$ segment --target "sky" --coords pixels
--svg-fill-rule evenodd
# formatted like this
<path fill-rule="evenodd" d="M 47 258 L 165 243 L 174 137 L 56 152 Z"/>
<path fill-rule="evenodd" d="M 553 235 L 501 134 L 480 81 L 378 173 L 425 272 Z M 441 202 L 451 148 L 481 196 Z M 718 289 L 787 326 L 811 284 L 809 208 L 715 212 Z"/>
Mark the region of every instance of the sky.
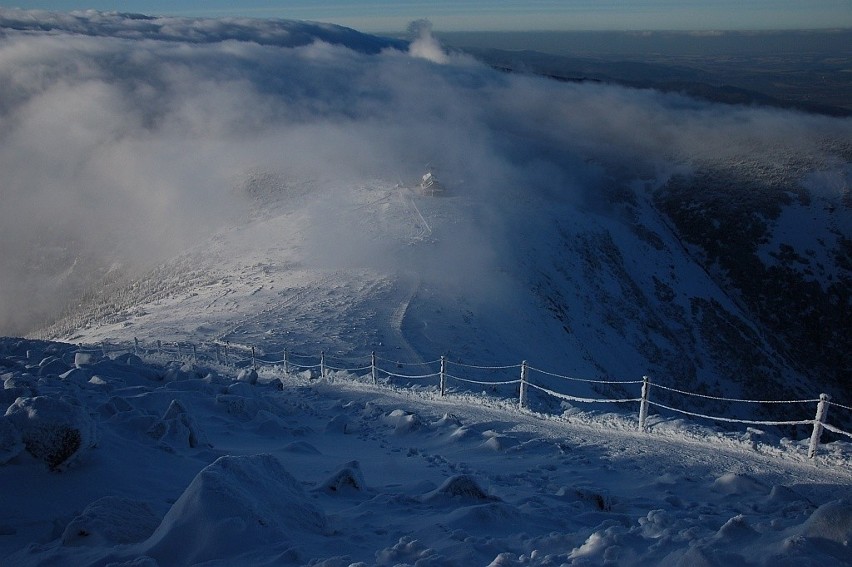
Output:
<path fill-rule="evenodd" d="M 409 21 L 428 17 L 438 31 L 620 30 L 729 30 L 806 29 L 852 27 L 852 0 L 749 0 L 720 0 L 713 2 L 701 0 L 443 0 L 402 2 L 387 0 L 337 0 L 322 2 L 307 0 L 253 0 L 238 3 L 222 0 L 133 0 L 122 2 L 98 0 L 20 0 L 5 6 L 56 11 L 86 10 L 134 12 L 157 15 L 204 17 L 227 17 L 236 16 L 306 20 L 334 23 L 369 32 L 404 32 Z"/>

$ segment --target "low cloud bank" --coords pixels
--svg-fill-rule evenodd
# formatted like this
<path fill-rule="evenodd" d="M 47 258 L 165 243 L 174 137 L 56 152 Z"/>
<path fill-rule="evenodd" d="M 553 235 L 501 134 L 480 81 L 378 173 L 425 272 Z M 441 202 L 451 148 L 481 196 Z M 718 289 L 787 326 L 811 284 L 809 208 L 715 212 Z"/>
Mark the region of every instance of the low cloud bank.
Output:
<path fill-rule="evenodd" d="M 411 28 L 418 36 L 409 46 L 333 26 L 269 20 L 190 20 L 89 12 L 66 15 L 0 9 L 0 248 L 0 334 L 23 333 L 67 301 L 84 282 L 71 283 L 83 266 L 97 266 L 99 278 L 116 260 L 129 267 L 150 264 L 189 246 L 232 220 L 248 206 L 234 190 L 235 180 L 250 170 L 278 171 L 288 179 L 322 179 L 326 202 L 334 203 L 334 188 L 360 179 L 418 179 L 426 163 L 437 166 L 447 179 L 464 179 L 464 192 L 482 203 L 466 244 L 474 248 L 462 257 L 500 257 L 511 245 L 502 238 L 511 219 L 512 198 L 525 192 L 532 198 L 595 198 L 602 165 L 620 165 L 643 175 L 665 170 L 677 162 L 742 158 L 771 159 L 775 152 L 823 155 L 827 140 L 849 138 L 851 121 L 757 108 L 715 106 L 678 96 L 602 85 L 568 84 L 503 74 L 443 51 L 422 22 Z"/>

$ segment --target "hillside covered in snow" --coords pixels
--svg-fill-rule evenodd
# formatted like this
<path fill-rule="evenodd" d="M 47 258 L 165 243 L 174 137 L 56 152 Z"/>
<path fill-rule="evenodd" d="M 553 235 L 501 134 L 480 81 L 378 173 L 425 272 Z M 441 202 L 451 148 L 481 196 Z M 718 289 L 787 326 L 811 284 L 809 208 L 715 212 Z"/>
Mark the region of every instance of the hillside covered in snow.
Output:
<path fill-rule="evenodd" d="M 766 108 L 716 105 L 673 94 L 602 84 L 570 84 L 499 73 L 463 55 L 444 53 L 425 28 L 409 45 L 344 29 L 283 21 L 165 19 L 100 13 L 61 15 L 3 10 L 3 139 L 0 155 L 4 170 L 2 327 L 7 335 L 29 333 L 46 338 L 100 339 L 225 340 L 310 352 L 324 349 L 358 357 L 387 344 L 409 363 L 446 356 L 492 364 L 530 362 L 586 379 L 638 379 L 645 374 L 671 386 L 718 397 L 757 399 L 813 398 L 824 392 L 840 400 L 852 400 L 849 382 L 851 277 L 850 120 Z M 430 170 L 444 189 L 438 196 L 419 192 L 420 177 Z M 771 404 L 756 410 L 762 417 L 779 417 Z M 728 406 L 717 411 L 755 413 Z"/>
<path fill-rule="evenodd" d="M 203 20 L 92 12 L 65 14 L 0 9 L 0 335 L 31 337 L 3 340 L 2 485 L 19 485 L 0 521 L 0 546 L 23 565 L 43 562 L 169 564 L 240 561 L 258 564 L 557 564 L 579 562 L 699 564 L 849 561 L 849 439 L 828 430 L 816 463 L 804 455 L 819 394 L 831 395 L 830 423 L 852 431 L 850 308 L 852 304 L 852 120 L 772 108 L 713 104 L 674 93 L 501 73 L 463 54 L 445 52 L 422 23 L 407 43 L 333 26 L 274 20 Z M 224 361 L 190 359 L 190 347 L 309 355 L 364 362 L 375 353 L 400 373 L 429 379 L 373 384 L 363 366 L 334 378 L 266 366 L 259 378 Z M 637 431 L 636 404 L 643 375 L 654 383 L 651 435 Z M 441 399 L 436 378 L 440 358 L 472 373 Z M 518 368 L 534 368 L 527 408 L 518 411 Z M 42 415 L 61 425 L 56 452 L 37 422 Z M 77 360 L 72 342 L 117 349 Z M 687 421 L 668 408 L 740 421 Z M 608 401 L 590 407 L 546 391 Z M 137 341 L 147 346 L 144 360 L 131 354 Z M 746 428 L 742 421 L 783 423 Z M 286 509 L 269 506 L 265 490 Z"/>
<path fill-rule="evenodd" d="M 528 412 L 488 394 L 451 391 L 443 398 L 432 388 L 400 388 L 385 379 L 374 385 L 368 373 L 298 371 L 263 365 L 259 373 L 146 348 L 138 350 L 146 360 L 129 352 L 103 353 L 63 343 L 6 339 L 0 341 L 6 415 L 0 418 L 0 484 L 4 487 L 0 517 L 0 556 L 7 565 L 459 565 L 569 565 L 573 564 L 666 565 L 836 565 L 849 564 L 852 506 L 849 442 L 824 445 L 815 461 L 806 458 L 805 446 L 758 432 L 725 434 L 682 421 L 651 419 L 649 433 L 637 432 L 635 417 L 569 408 L 560 416 Z"/>

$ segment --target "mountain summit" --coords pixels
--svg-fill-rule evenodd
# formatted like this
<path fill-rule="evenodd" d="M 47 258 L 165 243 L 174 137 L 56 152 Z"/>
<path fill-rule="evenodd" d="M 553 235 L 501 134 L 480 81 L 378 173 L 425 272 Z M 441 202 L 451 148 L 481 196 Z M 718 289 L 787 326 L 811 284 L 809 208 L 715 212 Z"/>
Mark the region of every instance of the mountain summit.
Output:
<path fill-rule="evenodd" d="M 4 328 L 77 341 L 149 339 L 238 342 L 259 347 L 360 356 L 389 349 L 401 361 L 417 363 L 444 355 L 462 361 L 517 364 L 522 360 L 584 378 L 640 379 L 644 374 L 665 385 L 713 396 L 756 399 L 831 396 L 852 400 L 847 380 L 852 251 L 849 120 L 765 108 L 716 105 L 679 95 L 593 83 L 567 83 L 499 73 L 459 53 L 424 59 L 404 44 L 326 25 L 282 21 L 166 19 L 111 13 L 30 16 L 29 12 L 1 11 L 4 134 L 0 152 L 7 203 L 2 212 Z M 423 171 L 441 180 L 441 192 L 422 191 Z M 734 416 L 744 412 L 730 404 L 712 402 Z M 760 405 L 757 414 L 770 416 L 778 408 Z"/>

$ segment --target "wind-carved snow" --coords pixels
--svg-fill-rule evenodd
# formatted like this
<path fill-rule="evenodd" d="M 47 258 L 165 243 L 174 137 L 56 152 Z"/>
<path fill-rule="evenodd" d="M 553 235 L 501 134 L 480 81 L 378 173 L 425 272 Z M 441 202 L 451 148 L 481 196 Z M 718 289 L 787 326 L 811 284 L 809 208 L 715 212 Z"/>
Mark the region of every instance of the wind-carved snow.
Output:
<path fill-rule="evenodd" d="M 150 365 L 129 354 L 107 358 L 88 350 L 89 364 L 97 367 L 100 381 L 75 383 L 46 372 L 32 383 L 48 400 L 74 395 L 97 427 L 98 445 L 56 473 L 29 447 L 0 465 L 0 484 L 7 487 L 0 527 L 0 558 L 13 565 L 68 564 L 358 564 L 395 565 L 402 561 L 445 565 L 615 563 L 622 565 L 737 562 L 749 565 L 773 565 L 779 561 L 847 564 L 852 522 L 852 481 L 848 443 L 825 447 L 815 464 L 806 460 L 802 443 L 767 444 L 674 421 L 655 426 L 653 434 L 640 433 L 620 415 L 571 412 L 560 417 L 533 413 L 488 396 L 460 392 L 441 398 L 433 390 L 396 388 L 390 383 L 373 385 L 370 376 L 337 372 L 334 384 L 267 367 L 255 381 L 237 381 L 236 369 L 174 361 Z M 0 359 L 7 381 L 25 378 L 46 353 L 71 366 L 76 345 L 5 339 L 0 342 Z M 206 434 L 206 444 L 166 442 L 149 434 L 152 425 L 190 414 L 195 427 Z"/>

